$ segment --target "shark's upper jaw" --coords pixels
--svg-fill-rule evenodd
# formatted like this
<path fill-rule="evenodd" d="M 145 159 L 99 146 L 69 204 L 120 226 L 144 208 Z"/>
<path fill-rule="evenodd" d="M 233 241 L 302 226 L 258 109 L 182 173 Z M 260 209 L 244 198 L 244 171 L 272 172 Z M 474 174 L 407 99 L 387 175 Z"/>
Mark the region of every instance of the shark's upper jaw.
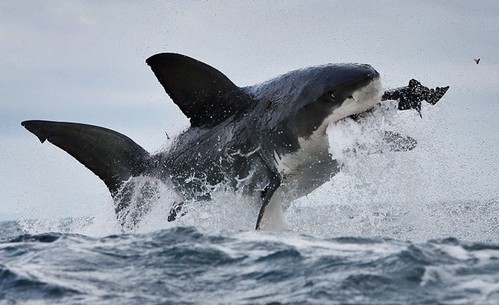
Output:
<path fill-rule="evenodd" d="M 358 88 L 354 91 L 343 101 L 341 105 L 333 110 L 326 120 L 329 123 L 338 121 L 346 117 L 356 114 L 361 113 L 371 108 L 381 101 L 381 97 L 383 93 L 381 84 L 380 79 L 378 74 L 373 76 L 371 81 L 364 86 Z"/>

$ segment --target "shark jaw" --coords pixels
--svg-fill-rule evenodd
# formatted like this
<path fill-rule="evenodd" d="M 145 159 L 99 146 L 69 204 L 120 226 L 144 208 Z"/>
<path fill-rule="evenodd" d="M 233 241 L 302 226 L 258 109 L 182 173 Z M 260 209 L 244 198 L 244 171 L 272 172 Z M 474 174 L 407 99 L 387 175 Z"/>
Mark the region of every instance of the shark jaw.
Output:
<path fill-rule="evenodd" d="M 370 82 L 366 85 L 356 90 L 347 98 L 343 102 L 340 107 L 336 108 L 324 121 L 320 129 L 325 130 L 330 123 L 336 122 L 342 119 L 352 115 L 361 113 L 366 111 L 370 109 L 380 102 L 383 93 L 380 78 L 376 77 Z"/>

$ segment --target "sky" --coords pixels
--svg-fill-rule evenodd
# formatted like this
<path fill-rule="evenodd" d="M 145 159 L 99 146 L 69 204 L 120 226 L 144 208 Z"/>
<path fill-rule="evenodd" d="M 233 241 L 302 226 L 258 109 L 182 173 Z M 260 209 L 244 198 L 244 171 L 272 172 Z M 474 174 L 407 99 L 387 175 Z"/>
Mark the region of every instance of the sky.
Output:
<path fill-rule="evenodd" d="M 163 52 L 177 52 L 196 58 L 217 68 L 239 86 L 252 85 L 298 68 L 334 62 L 350 62 L 369 63 L 379 71 L 386 88 L 405 86 L 410 78 L 415 78 L 432 87 L 450 85 L 450 89 L 438 110 L 446 114 L 446 132 L 438 135 L 449 148 L 464 147 L 480 166 L 488 167 L 479 179 L 496 179 L 499 160 L 499 20 L 499 1 L 182 1 L 0 1 L 0 220 L 24 217 L 41 217 L 53 213 L 63 216 L 91 215 L 96 206 L 109 203 L 110 195 L 101 181 L 64 152 L 49 144 L 42 144 L 19 124 L 25 119 L 40 119 L 80 122 L 111 128 L 129 136 L 151 153 L 169 144 L 166 134 L 173 136 L 189 126 L 188 121 L 168 97 L 145 62 L 149 56 Z M 499 196 L 499 190 L 493 189 L 488 192 Z M 480 64 L 475 64 L 474 58 L 481 58 Z"/>

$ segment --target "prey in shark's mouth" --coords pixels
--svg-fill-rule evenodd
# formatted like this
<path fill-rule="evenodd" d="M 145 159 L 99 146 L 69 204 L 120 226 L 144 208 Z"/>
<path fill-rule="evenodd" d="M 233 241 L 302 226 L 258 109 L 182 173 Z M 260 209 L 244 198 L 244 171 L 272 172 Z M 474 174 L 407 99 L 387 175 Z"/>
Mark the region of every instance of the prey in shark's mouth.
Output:
<path fill-rule="evenodd" d="M 22 122 L 23 126 L 33 133 L 43 142 L 47 140 L 70 154 L 103 180 L 114 199 L 117 217 L 124 229 L 133 229 L 149 209 L 160 182 L 170 186 L 176 192 L 178 199 L 172 206 L 168 222 L 181 216 L 184 201 L 209 200 L 212 187 L 222 183 L 253 198 L 259 207 L 255 229 L 284 230 L 283 212 L 290 201 L 306 195 L 330 179 L 338 170 L 338 166 L 328 153 L 329 144 L 325 131 L 330 123 L 366 112 L 383 99 L 399 100 L 399 109 L 420 109 L 421 101 L 425 100 L 433 104 L 440 99 L 448 88 L 429 89 L 414 81 L 407 86 L 384 92 L 381 88 L 379 73 L 368 64 L 330 64 L 293 71 L 258 85 L 241 88 L 215 68 L 187 56 L 171 53 L 153 55 L 146 61 L 171 99 L 190 120 L 191 126 L 176 138 L 173 144 L 165 151 L 152 155 L 129 138 L 117 132 L 101 127 L 75 123 L 43 121 L 35 120 Z M 151 178 L 139 185 L 134 177 L 138 176 Z M 134 211 L 130 211 L 130 205 L 138 206 Z"/>

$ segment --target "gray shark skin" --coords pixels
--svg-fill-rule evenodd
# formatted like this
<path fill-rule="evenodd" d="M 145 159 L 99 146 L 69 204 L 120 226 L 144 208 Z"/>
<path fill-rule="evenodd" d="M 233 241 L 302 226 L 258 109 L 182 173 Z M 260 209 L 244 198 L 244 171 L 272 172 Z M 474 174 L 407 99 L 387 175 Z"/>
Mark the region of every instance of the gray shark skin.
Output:
<path fill-rule="evenodd" d="M 194 200 L 209 200 L 211 188 L 222 183 L 229 189 L 242 192 L 253 198 L 260 208 L 255 229 L 285 230 L 282 214 L 290 201 L 306 195 L 329 180 L 340 169 L 330 155 L 326 128 L 330 123 L 366 112 L 385 99 L 400 100 L 399 109 L 420 109 L 421 101 L 425 100 L 434 104 L 443 96 L 448 88 L 429 89 L 412 79 L 410 85 L 382 93 L 379 73 L 368 64 L 330 64 L 293 71 L 261 84 L 248 87 L 238 87 L 219 71 L 212 67 L 189 57 L 173 53 L 161 53 L 151 57 L 146 61 L 171 99 L 190 120 L 191 126 L 176 138 L 170 148 L 152 156 L 128 137 L 106 128 L 84 124 L 34 120 L 21 122 L 23 126 L 38 137 L 41 142 L 48 141 L 66 151 L 104 181 L 114 199 L 116 215 L 124 227 L 131 228 L 139 222 L 142 215 L 148 212 L 150 199 L 156 195 L 159 183 L 163 183 L 175 190 L 178 199 L 173 206 L 168 221 L 178 218 L 183 202 Z M 392 141 L 410 142 L 402 150 L 412 149 L 416 144 L 396 134 L 391 134 Z M 146 183 L 138 186 L 132 177 L 151 177 Z M 132 224 L 125 222 L 126 217 L 133 219 Z M 135 204 L 138 208 L 131 212 L 130 206 Z"/>

